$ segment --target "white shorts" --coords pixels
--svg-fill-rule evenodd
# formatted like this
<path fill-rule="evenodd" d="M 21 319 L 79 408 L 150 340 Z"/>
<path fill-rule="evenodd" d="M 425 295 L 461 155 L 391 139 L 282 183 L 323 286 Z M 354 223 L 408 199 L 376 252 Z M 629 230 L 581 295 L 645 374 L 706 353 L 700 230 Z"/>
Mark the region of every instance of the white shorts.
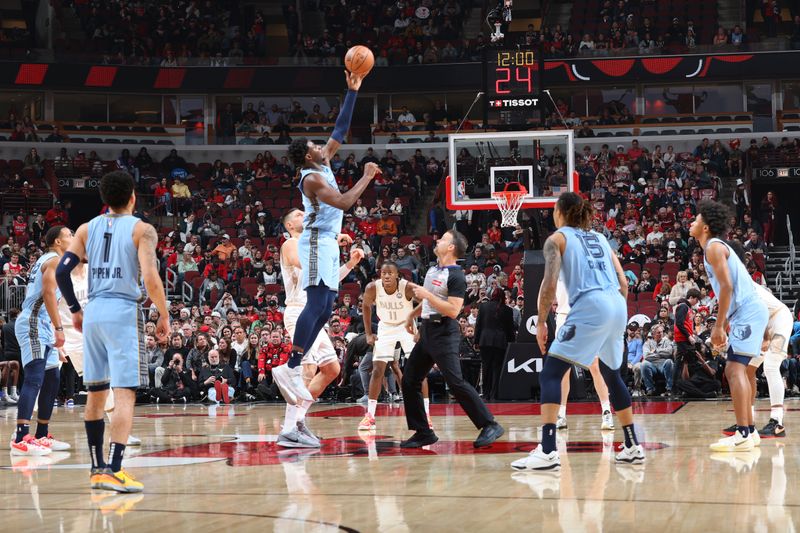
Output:
<path fill-rule="evenodd" d="M 769 319 L 765 333 L 766 348 L 759 357 L 754 357 L 749 366 L 759 367 L 762 364 L 766 355 L 772 354 L 779 357 L 781 361 L 787 357 L 789 339 L 792 333 L 794 321 L 791 312 L 787 309 L 782 309 Z"/>
<path fill-rule="evenodd" d="M 383 326 L 383 323 L 379 323 L 378 327 L 377 338 L 373 351 L 373 361 L 387 362 L 398 361 L 400 356 L 399 350 L 395 349 L 398 343 L 406 355 L 409 355 L 415 346 L 414 336 L 406 331 L 404 324 Z"/>
<path fill-rule="evenodd" d="M 82 345 L 75 345 L 71 342 L 69 347 L 65 343 L 64 350 L 72 363 L 78 376 L 83 377 L 84 372 L 83 361 L 83 354 Z M 105 404 L 104 409 L 107 413 L 113 411 L 114 407 L 114 400 L 113 389 L 110 389 Z"/>
<path fill-rule="evenodd" d="M 320 367 L 324 366 L 333 362 L 338 362 L 338 357 L 330 338 L 323 328 L 319 333 L 312 346 L 303 356 L 302 364 L 314 364 Z M 289 306 L 285 308 L 284 317 L 284 325 L 290 336 L 294 337 L 296 324 L 303 308 L 298 306 Z"/>

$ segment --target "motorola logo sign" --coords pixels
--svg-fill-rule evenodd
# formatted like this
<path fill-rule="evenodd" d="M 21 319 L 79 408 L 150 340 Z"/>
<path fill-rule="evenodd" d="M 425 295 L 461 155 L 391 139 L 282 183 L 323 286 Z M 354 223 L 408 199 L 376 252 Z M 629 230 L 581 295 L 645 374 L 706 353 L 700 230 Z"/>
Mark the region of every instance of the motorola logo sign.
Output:
<path fill-rule="evenodd" d="M 536 330 L 538 322 L 538 315 L 531 315 L 526 322 L 526 329 L 531 335 L 536 336 Z"/>

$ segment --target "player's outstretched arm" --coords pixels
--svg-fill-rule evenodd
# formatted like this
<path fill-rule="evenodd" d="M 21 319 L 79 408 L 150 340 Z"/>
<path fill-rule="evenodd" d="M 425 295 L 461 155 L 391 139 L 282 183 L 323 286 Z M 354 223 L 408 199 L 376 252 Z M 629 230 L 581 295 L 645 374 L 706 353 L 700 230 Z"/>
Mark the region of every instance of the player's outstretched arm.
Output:
<path fill-rule="evenodd" d="M 350 259 L 345 263 L 340 266 L 339 273 L 339 280 L 340 282 L 347 277 L 352 270 L 356 267 L 365 256 L 364 251 L 358 248 L 352 248 L 350 251 Z"/>
<path fill-rule="evenodd" d="M 303 187 L 307 196 L 316 198 L 324 203 L 344 211 L 349 210 L 363 193 L 371 181 L 381 171 L 376 163 L 367 163 L 362 178 L 349 190 L 342 194 L 338 190 L 331 187 L 320 174 L 314 173 L 308 174 L 303 183 Z"/>
<path fill-rule="evenodd" d="M 160 277 L 156 252 L 158 237 L 156 231 L 152 225 L 140 221 L 136 225 L 134 232 L 134 241 L 138 250 L 138 257 L 144 283 L 148 296 L 155 305 L 159 313 L 159 320 L 157 326 L 157 336 L 164 341 L 169 332 L 169 318 L 164 287 Z"/>
<path fill-rule="evenodd" d="M 345 75 L 348 91 L 343 102 L 332 133 L 323 150 L 325 158 L 330 161 L 338 150 L 341 144 L 345 141 L 350 125 L 359 88 L 364 77 L 345 71 Z"/>
<path fill-rule="evenodd" d="M 82 331 L 82 310 L 74 291 L 71 275 L 72 270 L 78 266 L 85 256 L 85 248 L 88 232 L 88 228 L 87 224 L 82 224 L 76 232 L 72 240 L 69 248 L 62 257 L 55 270 L 55 276 L 58 287 L 69 309 L 73 314 L 73 325 L 78 331 Z"/>

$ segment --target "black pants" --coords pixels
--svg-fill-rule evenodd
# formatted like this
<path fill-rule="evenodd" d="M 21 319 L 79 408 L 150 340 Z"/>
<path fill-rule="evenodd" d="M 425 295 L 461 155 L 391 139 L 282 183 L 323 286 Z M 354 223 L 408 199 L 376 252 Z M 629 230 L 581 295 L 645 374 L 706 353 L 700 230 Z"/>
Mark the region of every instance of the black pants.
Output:
<path fill-rule="evenodd" d="M 61 389 L 63 396 L 66 400 L 74 399 L 74 394 L 75 392 L 77 373 L 70 359 L 62 365 L 60 374 L 61 378 Z"/>
<path fill-rule="evenodd" d="M 482 369 L 483 383 L 482 387 L 483 397 L 486 401 L 496 398 L 498 394 L 499 380 L 505 355 L 505 349 L 490 347 L 480 347 L 480 353 L 482 364 Z"/>
<path fill-rule="evenodd" d="M 406 362 L 402 383 L 405 412 L 409 429 L 416 431 L 429 431 L 429 426 L 425 412 L 421 388 L 422 382 L 436 363 L 450 390 L 475 426 L 480 429 L 494 421 L 493 417 L 473 387 L 462 376 L 459 354 L 461 336 L 458 323 L 451 319 L 445 319 L 442 324 L 434 324 L 424 321 L 420 333 L 420 340 L 412 351 Z"/>

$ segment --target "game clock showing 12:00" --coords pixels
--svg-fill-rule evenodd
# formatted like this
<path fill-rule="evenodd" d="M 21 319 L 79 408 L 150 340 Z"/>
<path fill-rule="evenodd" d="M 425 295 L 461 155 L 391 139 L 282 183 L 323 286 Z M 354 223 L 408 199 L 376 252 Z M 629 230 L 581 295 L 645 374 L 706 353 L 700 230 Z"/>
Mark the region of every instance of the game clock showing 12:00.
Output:
<path fill-rule="evenodd" d="M 524 118 L 518 113 L 510 113 L 517 118 L 503 112 L 510 111 L 526 111 L 530 118 L 531 111 L 539 108 L 540 99 L 542 66 L 540 52 L 532 49 L 516 50 L 488 49 L 484 57 L 484 68 L 486 84 L 486 101 L 490 120 L 496 120 L 507 123 L 511 120 L 520 120 Z"/>

